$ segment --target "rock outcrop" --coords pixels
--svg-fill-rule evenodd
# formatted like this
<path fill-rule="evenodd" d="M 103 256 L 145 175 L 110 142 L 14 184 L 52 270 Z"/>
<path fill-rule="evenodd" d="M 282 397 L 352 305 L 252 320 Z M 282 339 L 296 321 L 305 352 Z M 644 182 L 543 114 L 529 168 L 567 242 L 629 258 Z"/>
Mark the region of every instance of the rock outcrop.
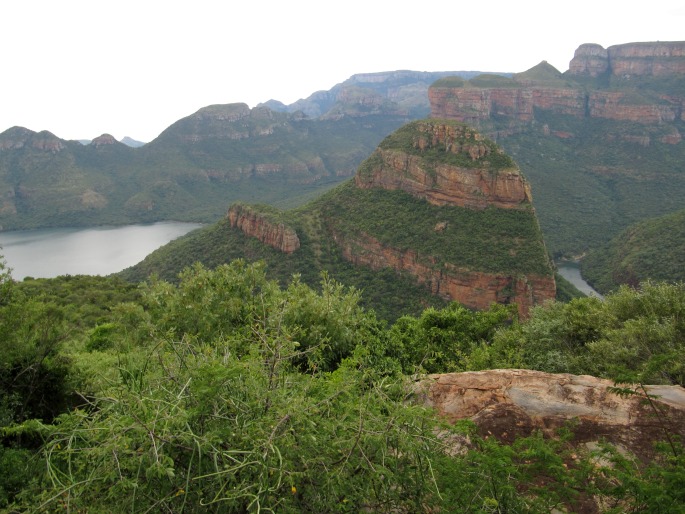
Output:
<path fill-rule="evenodd" d="M 228 210 L 227 217 L 232 227 L 236 227 L 249 237 L 253 237 L 270 246 L 286 254 L 291 254 L 300 248 L 300 241 L 295 230 L 288 226 L 282 223 L 272 221 L 267 214 L 261 213 L 254 208 L 240 204 L 234 204 Z"/>
<path fill-rule="evenodd" d="M 490 215 L 497 216 L 493 211 L 521 211 L 518 223 L 537 225 L 529 185 L 512 159 L 501 151 L 494 142 L 461 123 L 442 119 L 428 119 L 408 124 L 384 140 L 378 148 L 360 167 L 355 178 L 355 186 L 360 189 L 400 190 L 429 203 L 447 209 L 478 211 L 489 210 Z M 423 248 L 394 246 L 388 242 L 393 237 L 360 230 L 356 227 L 331 230 L 344 258 L 352 263 L 377 269 L 390 268 L 400 273 L 408 273 L 435 295 L 477 309 L 486 309 L 493 303 L 507 304 L 516 303 L 521 316 L 525 317 L 533 306 L 554 298 L 556 293 L 555 281 L 538 228 L 519 241 L 509 239 L 510 233 L 490 237 L 506 239 L 507 243 L 495 249 L 495 245 L 484 242 L 483 258 L 465 263 L 438 248 L 445 244 L 460 244 L 444 235 L 446 230 L 454 234 L 473 234 L 466 244 L 477 244 L 478 236 L 469 231 L 489 231 L 484 226 L 469 228 L 456 226 L 448 228 L 448 223 L 443 220 L 419 238 L 432 242 Z M 521 245 L 539 249 L 538 256 L 534 251 L 517 262 Z M 391 231 L 413 231 L 418 229 L 411 226 L 392 226 Z M 488 261 L 507 262 L 496 268 L 488 266 Z M 537 255 L 524 266 L 522 261 L 531 255 Z M 509 225 L 502 219 L 502 225 L 519 230 Z"/>
<path fill-rule="evenodd" d="M 509 369 L 433 375 L 417 383 L 416 392 L 423 403 L 436 409 L 439 414 L 452 423 L 462 419 L 470 419 L 476 424 L 482 436 L 492 436 L 509 443 L 519 436 L 526 436 L 538 430 L 549 436 L 554 436 L 557 429 L 567 426 L 573 427 L 575 444 L 592 447 L 600 441 L 605 440 L 648 461 L 654 454 L 654 442 L 665 439 L 665 430 L 680 438 L 685 437 L 685 389 L 678 386 L 646 386 L 646 391 L 653 396 L 653 401 L 660 414 L 656 417 L 653 406 L 646 402 L 643 394 L 624 396 L 611 391 L 614 382 L 589 376 L 579 376 L 567 374 L 552 374 L 528 370 Z"/>
<path fill-rule="evenodd" d="M 493 303 L 506 304 L 516 303 L 519 315 L 525 318 L 533 306 L 538 305 L 555 298 L 556 286 L 553 276 L 532 274 L 520 276 L 504 273 L 488 273 L 449 263 L 438 263 L 436 259 L 429 256 L 421 258 L 415 250 L 402 250 L 390 247 L 367 235 L 352 239 L 335 236 L 336 242 L 341 246 L 343 257 L 356 265 L 367 266 L 376 270 L 391 268 L 399 272 L 405 272 L 415 277 L 417 281 L 425 286 L 435 295 L 450 301 L 457 301 L 469 308 L 481 310 L 489 308 Z"/>
<path fill-rule="evenodd" d="M 411 142 L 411 148 L 404 149 L 379 147 L 355 177 L 356 186 L 364 189 L 377 187 L 390 190 L 399 189 L 437 205 L 450 205 L 481 209 L 491 206 L 499 208 L 526 208 L 530 206 L 531 198 L 530 187 L 514 163 L 490 142 L 485 140 L 478 132 L 465 126 L 431 120 L 415 124 L 416 134 Z M 499 169 L 495 168 L 493 158 L 505 160 L 507 165 Z M 440 152 L 448 158 L 436 160 L 428 157 Z"/>
<path fill-rule="evenodd" d="M 584 44 L 578 48 L 566 74 L 562 74 L 544 61 L 535 67 L 506 81 L 478 78 L 469 81 L 444 79 L 437 82 L 428 90 L 432 116 L 455 119 L 477 127 L 484 127 L 488 121 L 498 120 L 498 129 L 492 135 L 505 136 L 538 119 L 538 112 L 567 115 L 577 118 L 594 118 L 637 122 L 644 125 L 667 123 L 684 119 L 685 96 L 668 94 L 646 94 L 630 85 L 632 80 L 643 78 L 685 77 L 685 42 L 665 43 L 635 43 L 613 46 L 607 49 L 595 44 Z M 608 89 L 599 82 L 595 85 L 582 82 L 583 77 L 601 78 L 608 83 L 615 80 L 622 81 L 619 87 Z M 504 119 L 509 120 L 509 126 L 503 123 Z"/>
<path fill-rule="evenodd" d="M 640 76 L 649 76 L 656 77 L 676 74 L 685 76 L 685 41 L 678 42 L 638 42 L 612 46 L 606 49 L 596 44 L 584 44 L 577 49 L 569 65 L 569 74 L 597 77 L 607 74 L 624 78 Z"/>

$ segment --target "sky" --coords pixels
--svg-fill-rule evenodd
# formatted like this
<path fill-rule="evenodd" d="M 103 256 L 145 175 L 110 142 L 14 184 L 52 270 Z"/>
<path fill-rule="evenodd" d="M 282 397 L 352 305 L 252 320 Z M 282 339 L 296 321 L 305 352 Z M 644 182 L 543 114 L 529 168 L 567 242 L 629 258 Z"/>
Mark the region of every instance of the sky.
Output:
<path fill-rule="evenodd" d="M 320 90 L 327 90 L 354 74 L 405 69 L 421 71 L 473 70 L 495 72 L 523 72 L 544 60 L 565 72 L 577 46 L 587 42 L 605 46 L 642 41 L 685 41 L 685 2 L 667 0 L 650 2 L 581 0 L 553 3 L 534 0 L 447 1 L 351 0 L 332 2 L 301 0 L 190 0 L 186 1 L 120 0 L 97 2 L 90 0 L 7 0 L 0 8 L 0 132 L 17 125 L 36 131 L 47 130 L 64 139 L 91 139 L 107 132 L 118 139 L 128 136 L 148 143 L 174 122 L 208 105 L 244 102 L 253 107 L 272 98 L 289 104 Z"/>

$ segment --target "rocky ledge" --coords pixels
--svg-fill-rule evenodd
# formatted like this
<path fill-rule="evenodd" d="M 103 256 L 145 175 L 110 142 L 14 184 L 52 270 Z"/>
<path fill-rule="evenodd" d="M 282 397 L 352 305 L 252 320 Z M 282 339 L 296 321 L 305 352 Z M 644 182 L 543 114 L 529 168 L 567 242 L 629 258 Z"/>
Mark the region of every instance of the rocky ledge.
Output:
<path fill-rule="evenodd" d="M 469 127 L 455 121 L 434 119 L 415 122 L 406 125 L 381 144 L 368 160 L 363 163 L 355 177 L 355 184 L 363 190 L 376 187 L 388 190 L 402 190 L 436 205 L 449 205 L 481 209 L 491 206 L 508 209 L 529 208 L 531 200 L 531 188 L 513 161 L 491 142 Z"/>
<path fill-rule="evenodd" d="M 511 442 L 518 436 L 526 436 L 541 430 L 546 436 L 554 436 L 558 428 L 572 427 L 575 444 L 593 449 L 602 439 L 645 460 L 652 459 L 655 450 L 654 443 L 665 439 L 665 431 L 679 438 L 685 437 L 685 389 L 678 386 L 645 386 L 646 392 L 652 396 L 652 402 L 647 402 L 643 391 L 638 390 L 638 394 L 629 396 L 619 395 L 612 391 L 613 381 L 593 377 L 564 374 L 553 374 L 529 370 L 509 369 L 432 375 L 417 383 L 416 390 L 419 400 L 437 410 L 440 415 L 450 422 L 468 418 L 475 423 L 481 435 L 495 437 L 502 441 Z"/>
<path fill-rule="evenodd" d="M 271 220 L 267 214 L 260 212 L 254 208 L 241 204 L 234 204 L 229 209 L 227 214 L 231 227 L 238 227 L 247 237 L 253 237 L 266 244 L 286 254 L 291 254 L 300 248 L 300 240 L 295 230 L 282 223 Z"/>

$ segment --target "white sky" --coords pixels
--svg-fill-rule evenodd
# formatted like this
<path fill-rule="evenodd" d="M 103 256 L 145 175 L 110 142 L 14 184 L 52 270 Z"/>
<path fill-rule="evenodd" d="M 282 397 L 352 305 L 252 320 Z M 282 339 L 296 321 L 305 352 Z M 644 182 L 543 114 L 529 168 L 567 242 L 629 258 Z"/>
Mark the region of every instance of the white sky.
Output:
<path fill-rule="evenodd" d="M 330 88 L 355 73 L 408 69 L 423 71 L 466 70 L 522 72 L 545 59 L 563 73 L 579 44 L 591 42 L 604 46 L 641 41 L 685 41 L 685 1 L 657 0 L 651 2 L 587 0 L 560 3 L 529 0 L 458 1 L 346 0 L 337 3 L 318 0 L 192 0 L 182 1 L 124 0 L 104 2 L 89 0 L 5 0 L 0 8 L 0 132 L 17 124 L 35 131 L 48 130 L 65 139 L 91 139 L 103 133 L 149 141 L 174 122 L 209 104 L 243 102 L 252 106 L 273 98 L 289 104 L 316 91 Z"/>

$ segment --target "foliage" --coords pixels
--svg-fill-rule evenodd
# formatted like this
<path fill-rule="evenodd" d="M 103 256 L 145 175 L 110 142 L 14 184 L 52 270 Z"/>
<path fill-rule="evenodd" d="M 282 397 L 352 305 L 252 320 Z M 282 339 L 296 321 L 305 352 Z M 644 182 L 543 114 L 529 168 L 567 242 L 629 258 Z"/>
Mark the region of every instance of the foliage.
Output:
<path fill-rule="evenodd" d="M 596 298 L 577 298 L 566 304 L 554 302 L 534 310 L 529 320 L 516 320 L 513 309 L 499 305 L 478 313 L 457 305 L 428 309 L 419 316 L 403 316 L 388 329 L 360 305 L 361 294 L 322 274 L 316 291 L 296 277 L 283 286 L 268 278 L 264 265 L 237 261 L 210 270 L 198 264 L 183 271 L 176 284 L 154 279 L 135 292 L 119 281 L 82 281 L 63 278 L 24 285 L 5 280 L 0 286 L 11 293 L 0 308 L 4 362 L 20 363 L 27 377 L 40 362 L 48 373 L 34 376 L 33 383 L 44 389 L 57 383 L 50 406 L 31 403 L 32 390 L 16 388 L 3 396 L 17 400 L 4 406 L 0 450 L 0 509 L 39 512 L 67 511 L 268 512 L 523 512 L 578 511 L 593 497 L 611 512 L 682 511 L 684 464 L 677 439 L 652 463 L 643 463 L 606 445 L 592 453 L 571 444 L 573 426 L 551 439 L 535 433 L 506 445 L 464 423 L 451 427 L 437 420 L 433 412 L 417 405 L 407 374 L 512 366 L 626 377 L 639 385 L 625 390 L 640 393 L 639 384 L 654 381 L 682 383 L 685 287 L 666 284 L 645 284 L 638 290 L 623 288 L 602 302 Z M 87 298 L 89 289 L 110 284 L 112 295 L 98 296 L 100 314 L 81 324 L 68 311 L 80 308 L 64 298 Z"/>
<path fill-rule="evenodd" d="M 483 348 L 484 355 L 480 355 L 481 367 L 517 367 L 557 373 L 588 374 L 623 381 L 628 377 L 634 382 L 649 383 L 685 384 L 685 316 L 685 284 L 646 283 L 636 290 L 623 287 L 602 301 L 594 297 L 579 298 L 566 303 L 553 302 L 534 309 L 529 320 L 515 325 L 509 330 L 498 332 L 489 346 Z"/>
<path fill-rule="evenodd" d="M 601 247 L 590 253 L 582 262 L 583 275 L 598 291 L 607 292 L 623 284 L 635 286 L 648 280 L 678 282 L 685 281 L 685 209 L 671 214 L 632 225 Z"/>
<path fill-rule="evenodd" d="M 496 330 L 509 324 L 516 316 L 516 311 L 512 307 L 493 304 L 488 311 L 472 311 L 456 303 L 452 303 L 447 307 L 442 309 L 428 308 L 418 317 L 404 316 L 398 319 L 389 330 L 387 340 L 382 351 L 384 355 L 394 357 L 400 364 L 402 372 L 406 374 L 466 371 L 469 366 L 469 356 L 481 343 L 491 340 Z"/>

